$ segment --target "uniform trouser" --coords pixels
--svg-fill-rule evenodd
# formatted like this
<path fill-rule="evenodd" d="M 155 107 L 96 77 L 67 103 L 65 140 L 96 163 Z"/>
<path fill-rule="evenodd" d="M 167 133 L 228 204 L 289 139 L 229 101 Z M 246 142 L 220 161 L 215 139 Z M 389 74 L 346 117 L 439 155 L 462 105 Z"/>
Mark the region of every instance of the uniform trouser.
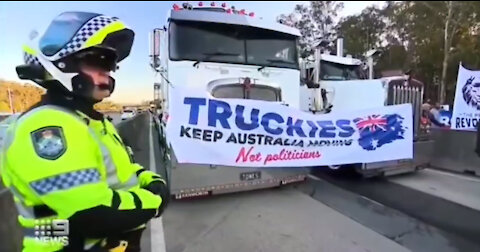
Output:
<path fill-rule="evenodd" d="M 108 237 L 107 240 L 107 244 L 104 246 L 95 246 L 90 250 L 87 251 L 90 252 L 106 252 L 110 249 L 114 248 L 119 246 L 121 241 L 126 241 L 129 243 L 125 252 L 140 252 L 141 250 L 141 237 L 145 228 L 140 228 L 142 229 L 138 229 L 121 234 L 116 236 Z"/>

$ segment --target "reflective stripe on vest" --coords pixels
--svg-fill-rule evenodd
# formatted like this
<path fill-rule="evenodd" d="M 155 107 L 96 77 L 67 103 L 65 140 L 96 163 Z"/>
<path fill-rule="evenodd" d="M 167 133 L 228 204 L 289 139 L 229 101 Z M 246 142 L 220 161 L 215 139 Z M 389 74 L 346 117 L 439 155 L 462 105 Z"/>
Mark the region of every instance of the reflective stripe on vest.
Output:
<path fill-rule="evenodd" d="M 138 184 L 138 180 L 136 174 L 132 174 L 132 175 L 125 183 L 121 183 L 118 177 L 117 170 L 110 153 L 108 149 L 101 141 L 98 137 L 93 129 L 87 125 L 90 133 L 93 138 L 97 143 L 101 150 L 103 158 L 104 163 L 106 168 L 107 180 L 108 185 L 112 189 L 128 189 Z M 74 117 L 81 123 L 86 124 L 82 117 L 78 113 L 59 106 L 51 105 L 41 106 L 46 109 L 50 109 L 59 110 L 72 115 Z"/>
<path fill-rule="evenodd" d="M 100 148 L 106 169 L 107 183 L 111 189 L 128 189 L 137 185 L 138 185 L 138 180 L 135 172 L 125 183 L 120 183 L 117 173 L 117 170 L 110 153 L 108 149 L 100 140 L 93 129 L 87 125 L 90 134 L 93 138 Z M 23 115 L 15 121 L 11 133 L 6 136 L 4 144 L 4 150 L 7 150 L 14 141 L 14 135 L 17 125 L 19 125 L 31 115 L 35 112 L 46 109 L 50 109 L 64 112 L 70 114 L 80 122 L 86 124 L 79 114 L 75 112 L 59 106 L 53 105 L 44 105 L 39 107 L 35 108 Z M 24 197 L 15 189 L 12 186 L 10 189 L 12 192 L 21 202 L 15 202 L 19 214 L 28 219 L 35 219 L 33 208 L 23 205 Z"/>

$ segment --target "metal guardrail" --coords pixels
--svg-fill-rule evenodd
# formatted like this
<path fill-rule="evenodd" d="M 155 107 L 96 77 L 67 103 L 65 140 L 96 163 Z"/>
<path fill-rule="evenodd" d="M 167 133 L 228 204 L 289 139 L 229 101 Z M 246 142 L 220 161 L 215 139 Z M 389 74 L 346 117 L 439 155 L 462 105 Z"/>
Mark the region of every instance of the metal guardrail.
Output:
<path fill-rule="evenodd" d="M 8 190 L 1 194 L 0 195 L 0 251 L 21 251 L 22 245 L 22 233 L 17 221 L 17 211 L 11 194 Z"/>

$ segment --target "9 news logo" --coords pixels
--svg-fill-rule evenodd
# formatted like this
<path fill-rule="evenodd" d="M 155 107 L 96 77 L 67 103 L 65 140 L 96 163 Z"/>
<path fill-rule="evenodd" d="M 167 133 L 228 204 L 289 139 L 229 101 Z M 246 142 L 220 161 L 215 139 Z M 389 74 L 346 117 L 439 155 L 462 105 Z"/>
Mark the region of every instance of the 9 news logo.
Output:
<path fill-rule="evenodd" d="M 42 242 L 47 243 L 60 243 L 64 246 L 68 245 L 69 224 L 68 220 L 53 219 L 55 220 L 35 220 L 35 239 Z"/>

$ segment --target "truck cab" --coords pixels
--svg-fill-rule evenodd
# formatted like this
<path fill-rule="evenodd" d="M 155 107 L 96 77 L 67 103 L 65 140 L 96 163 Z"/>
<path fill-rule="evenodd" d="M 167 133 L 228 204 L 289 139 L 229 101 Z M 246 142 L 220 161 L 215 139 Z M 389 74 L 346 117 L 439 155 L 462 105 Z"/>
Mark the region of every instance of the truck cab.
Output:
<path fill-rule="evenodd" d="M 371 177 L 381 175 L 389 175 L 414 171 L 429 166 L 429 156 L 433 149 L 433 143 L 428 136 L 420 130 L 421 106 L 423 102 L 424 85 L 407 74 L 398 76 L 373 79 L 373 62 L 370 50 L 367 64 L 350 56 L 343 56 L 343 38 L 338 38 L 337 43 L 337 51 L 335 56 L 327 52 L 323 53 L 317 48 L 314 57 L 301 61 L 302 80 L 300 101 L 302 110 L 314 113 L 329 113 L 339 111 L 359 110 L 369 108 L 376 108 L 384 106 L 407 103 L 411 103 L 413 108 L 414 136 L 414 158 L 410 160 L 399 160 L 362 164 L 334 164 L 327 167 L 331 169 L 350 172 L 352 169 L 366 177 Z"/>
<path fill-rule="evenodd" d="M 266 169 L 254 168 L 241 168 L 211 165 L 187 164 L 178 164 L 164 129 L 169 116 L 170 91 L 177 86 L 190 87 L 203 90 L 215 98 L 230 99 L 254 99 L 278 103 L 296 108 L 300 108 L 300 73 L 297 48 L 297 43 L 300 33 L 297 29 L 271 21 L 256 18 L 254 13 L 225 6 L 194 6 L 188 3 L 174 6 L 169 12 L 167 21 L 164 26 L 153 31 L 151 42 L 151 65 L 158 79 L 154 82 L 159 85 L 162 114 L 159 124 L 164 148 L 162 159 L 167 167 L 172 193 L 178 198 L 247 190 L 276 186 L 284 183 L 304 180 L 308 169 L 299 167 Z"/>

